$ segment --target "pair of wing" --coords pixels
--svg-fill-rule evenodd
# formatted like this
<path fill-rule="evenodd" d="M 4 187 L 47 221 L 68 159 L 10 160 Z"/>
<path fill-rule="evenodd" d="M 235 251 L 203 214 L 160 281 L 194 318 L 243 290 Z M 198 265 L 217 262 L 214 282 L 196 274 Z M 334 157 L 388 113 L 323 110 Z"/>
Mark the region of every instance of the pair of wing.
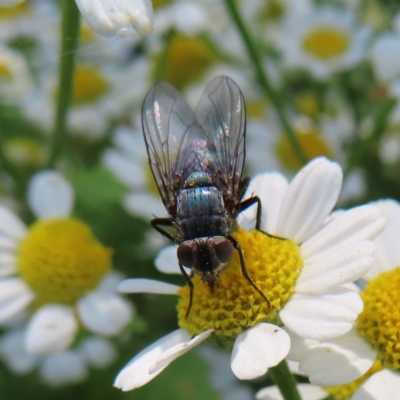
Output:
<path fill-rule="evenodd" d="M 155 179 L 165 207 L 170 211 L 176 209 L 176 199 L 186 179 L 194 172 L 206 173 L 211 176 L 214 183 L 225 195 L 234 197 L 238 195 L 245 158 L 245 126 L 246 120 L 244 99 L 240 90 L 234 81 L 227 77 L 217 77 L 211 81 L 205 90 L 194 112 L 188 104 L 173 86 L 165 82 L 159 82 L 150 89 L 145 98 L 142 109 L 142 125 L 151 169 Z"/>

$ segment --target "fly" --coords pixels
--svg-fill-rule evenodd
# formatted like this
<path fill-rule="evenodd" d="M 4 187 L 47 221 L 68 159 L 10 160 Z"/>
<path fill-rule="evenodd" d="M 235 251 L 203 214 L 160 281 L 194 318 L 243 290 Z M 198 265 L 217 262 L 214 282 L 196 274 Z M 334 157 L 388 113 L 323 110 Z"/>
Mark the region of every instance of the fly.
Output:
<path fill-rule="evenodd" d="M 242 200 L 249 183 L 249 177 L 242 178 L 245 156 L 245 138 L 246 118 L 244 98 L 239 88 L 234 81 L 227 77 L 217 77 L 209 83 L 194 111 L 173 86 L 165 82 L 158 82 L 148 92 L 142 105 L 142 124 L 151 170 L 169 217 L 165 218 L 154 218 L 151 222 L 152 226 L 164 236 L 178 244 L 177 255 L 179 267 L 190 289 L 189 313 L 192 305 L 194 284 L 183 266 L 190 267 L 191 274 L 199 274 L 202 280 L 213 290 L 219 275 L 233 256 L 234 248 L 238 251 L 243 275 L 260 295 L 269 303 L 269 301 L 249 276 L 241 247 L 232 235 L 238 229 L 237 218 L 238 214 L 257 202 L 256 230 L 261 230 L 261 200 L 256 196 Z"/>

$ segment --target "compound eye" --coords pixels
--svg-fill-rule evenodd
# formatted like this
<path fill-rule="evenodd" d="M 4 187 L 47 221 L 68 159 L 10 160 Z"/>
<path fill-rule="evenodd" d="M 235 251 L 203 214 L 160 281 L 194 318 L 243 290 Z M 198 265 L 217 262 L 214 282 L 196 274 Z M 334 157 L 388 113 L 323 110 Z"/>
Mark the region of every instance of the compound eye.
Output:
<path fill-rule="evenodd" d="M 191 268 L 193 266 L 194 262 L 193 252 L 192 248 L 192 244 L 185 243 L 181 243 L 178 247 L 177 251 L 177 255 L 179 262 L 183 265 Z"/>
<path fill-rule="evenodd" d="M 224 264 L 228 262 L 232 258 L 234 249 L 232 242 L 228 239 L 223 237 L 216 237 L 212 239 L 212 241 L 216 255 L 219 261 Z"/>

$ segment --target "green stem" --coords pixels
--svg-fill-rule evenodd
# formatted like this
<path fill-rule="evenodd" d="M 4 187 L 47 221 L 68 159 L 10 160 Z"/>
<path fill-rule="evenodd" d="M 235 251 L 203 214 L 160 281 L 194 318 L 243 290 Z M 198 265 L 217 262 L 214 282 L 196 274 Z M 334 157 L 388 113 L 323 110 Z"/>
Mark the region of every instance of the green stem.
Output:
<path fill-rule="evenodd" d="M 364 156 L 367 152 L 380 138 L 385 131 L 388 119 L 391 113 L 397 102 L 397 99 L 388 99 L 380 108 L 377 113 L 372 129 L 369 135 L 363 140 L 358 142 L 353 152 L 349 157 L 346 168 L 344 174 L 345 178 L 350 173 L 353 168 L 360 164 Z"/>
<path fill-rule="evenodd" d="M 286 116 L 283 111 L 283 106 L 279 96 L 270 83 L 266 73 L 263 67 L 255 44 L 241 17 L 236 5 L 235 0 L 225 0 L 225 3 L 228 10 L 241 35 L 249 56 L 253 64 L 259 82 L 266 97 L 273 103 L 279 119 L 285 133 L 299 161 L 303 164 L 307 162 L 308 158 L 297 139 L 294 131 Z"/>
<path fill-rule="evenodd" d="M 78 43 L 80 23 L 80 14 L 78 9 L 74 0 L 61 0 L 62 17 L 61 30 L 62 35 L 60 55 L 59 76 L 59 85 L 57 95 L 57 99 L 55 119 L 54 123 L 53 140 L 51 147 L 48 167 L 53 167 L 59 156 L 62 150 L 67 129 L 66 123 L 68 111 L 71 100 L 73 88 L 73 81 L 75 61 L 75 56 Z"/>
<path fill-rule="evenodd" d="M 274 367 L 269 369 L 269 373 L 272 378 L 279 389 L 282 395 L 285 400 L 302 400 L 300 395 L 297 389 L 297 383 L 292 373 L 291 373 L 285 360 L 284 359 L 281 363 Z"/>

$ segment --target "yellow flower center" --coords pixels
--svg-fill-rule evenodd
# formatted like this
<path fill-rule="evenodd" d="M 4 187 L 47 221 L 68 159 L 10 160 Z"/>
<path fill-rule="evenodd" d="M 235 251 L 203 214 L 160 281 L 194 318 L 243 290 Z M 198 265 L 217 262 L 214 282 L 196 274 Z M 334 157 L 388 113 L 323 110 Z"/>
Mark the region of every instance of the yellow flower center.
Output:
<path fill-rule="evenodd" d="M 79 39 L 80 43 L 86 44 L 90 43 L 95 39 L 95 35 L 93 31 L 89 25 L 86 21 L 82 21 L 80 28 L 80 32 Z"/>
<path fill-rule="evenodd" d="M 179 290 L 180 299 L 177 307 L 180 328 L 187 329 L 193 336 L 209 329 L 214 329 L 217 336 L 235 339 L 238 334 L 262 321 L 271 321 L 275 319 L 278 313 L 294 292 L 295 283 L 303 266 L 299 246 L 292 241 L 270 237 L 258 231 L 247 232 L 241 229 L 233 235 L 242 247 L 248 273 L 255 284 L 270 301 L 270 308 L 263 297 L 256 291 L 242 273 L 239 257 L 237 250 L 227 266 L 220 274 L 215 288 L 212 292 L 207 284 L 202 283 L 200 276 L 195 276 L 192 280 L 194 285 L 192 309 L 186 318 L 190 297 L 190 292 L 187 285 Z"/>
<path fill-rule="evenodd" d="M 155 69 L 154 74 L 156 79 L 159 79 L 159 75 L 172 84 L 179 90 L 188 84 L 199 80 L 207 70 L 216 60 L 216 55 L 202 39 L 197 37 L 188 37 L 180 35 L 175 35 L 170 42 L 166 50 L 166 53 L 160 54 L 156 57 Z"/>
<path fill-rule="evenodd" d="M 16 17 L 25 14 L 30 8 L 29 1 L 24 1 L 26 2 L 21 2 L 21 3 L 11 7 L 0 7 L 0 19 L 6 19 Z"/>
<path fill-rule="evenodd" d="M 21 137 L 4 141 L 3 150 L 9 160 L 13 161 L 12 162 L 21 166 L 28 165 L 32 165 L 39 166 L 43 160 L 45 155 L 43 150 L 38 143 L 30 139 Z"/>
<path fill-rule="evenodd" d="M 335 400 L 349 400 L 355 392 L 361 385 L 363 383 L 370 377 L 376 373 L 382 370 L 383 368 L 379 360 L 377 360 L 367 372 L 362 376 L 356 380 L 344 385 L 328 387 L 324 388 L 332 395 Z"/>
<path fill-rule="evenodd" d="M 12 77 L 12 73 L 9 67 L 11 67 L 0 60 L 0 82 L 6 82 L 10 81 Z"/>
<path fill-rule="evenodd" d="M 298 142 L 309 159 L 312 159 L 319 156 L 324 156 L 328 158 L 332 158 L 332 155 L 328 147 L 323 138 L 318 132 L 310 130 L 311 131 L 297 131 L 296 135 Z M 276 152 L 283 166 L 288 170 L 295 172 L 299 170 L 303 166 L 298 159 L 289 140 L 288 140 L 286 135 L 281 135 L 276 147 Z"/>
<path fill-rule="evenodd" d="M 149 163 L 146 160 L 144 168 L 146 178 L 147 188 L 149 191 L 157 196 L 159 196 L 159 193 L 158 188 L 153 176 Z"/>
<path fill-rule="evenodd" d="M 267 104 L 264 100 L 260 99 L 251 99 L 246 101 L 246 114 L 248 118 L 255 118 L 260 119 L 265 118 L 267 109 Z"/>
<path fill-rule="evenodd" d="M 100 99 L 107 91 L 109 87 L 109 83 L 105 77 L 97 70 L 93 68 L 89 67 L 78 66 L 75 70 L 73 86 L 73 92 L 72 101 L 73 105 L 83 105 L 92 103 Z"/>
<path fill-rule="evenodd" d="M 285 8 L 283 2 L 275 0 L 270 0 L 268 1 L 267 1 L 262 9 L 261 14 L 263 18 L 267 21 L 276 21 L 281 19 L 284 14 L 285 10 Z"/>
<path fill-rule="evenodd" d="M 304 37 L 303 44 L 305 50 L 320 59 L 326 59 L 333 58 L 342 54 L 348 49 L 350 43 L 350 39 L 347 32 L 330 27 L 323 26 L 315 29 L 310 32 Z"/>
<path fill-rule="evenodd" d="M 52 219 L 40 221 L 33 225 L 27 235 L 20 244 L 17 261 L 19 273 L 22 278 L 31 288 L 35 292 L 40 303 L 51 303 L 55 302 L 68 304 L 72 304 L 89 291 L 94 289 L 102 278 L 110 270 L 110 261 L 113 251 L 104 247 L 93 235 L 87 225 L 75 219 Z"/>
<path fill-rule="evenodd" d="M 364 309 L 357 319 L 357 327 L 359 331 L 359 335 L 367 340 L 378 353 L 378 358 L 384 367 L 398 370 L 400 367 L 400 312 L 399 308 L 400 300 L 400 267 L 383 273 L 370 281 L 361 295 L 364 302 Z"/>

